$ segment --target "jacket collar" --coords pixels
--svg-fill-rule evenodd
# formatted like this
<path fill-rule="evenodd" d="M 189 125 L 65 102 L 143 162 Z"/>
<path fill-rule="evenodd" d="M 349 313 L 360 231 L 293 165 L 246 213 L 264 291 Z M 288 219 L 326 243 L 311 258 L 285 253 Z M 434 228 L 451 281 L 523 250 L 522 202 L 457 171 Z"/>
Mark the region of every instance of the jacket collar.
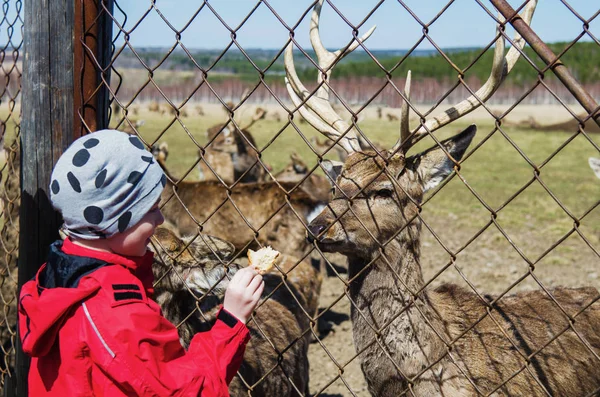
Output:
<path fill-rule="evenodd" d="M 144 255 L 139 257 L 127 256 L 122 256 L 117 254 L 95 250 L 78 245 L 72 242 L 70 238 L 66 238 L 63 242 L 61 251 L 68 255 L 91 258 L 97 259 L 108 263 L 122 265 L 130 269 L 131 271 L 136 272 L 139 268 L 152 266 L 153 252 L 148 250 Z"/>

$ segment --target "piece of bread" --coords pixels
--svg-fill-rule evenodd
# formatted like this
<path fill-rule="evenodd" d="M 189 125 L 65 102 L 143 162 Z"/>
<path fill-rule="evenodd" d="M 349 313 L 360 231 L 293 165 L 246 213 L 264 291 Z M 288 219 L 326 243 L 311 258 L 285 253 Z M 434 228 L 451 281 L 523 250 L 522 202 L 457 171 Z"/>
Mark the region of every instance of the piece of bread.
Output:
<path fill-rule="evenodd" d="M 275 250 L 268 246 L 255 251 L 248 249 L 247 254 L 249 262 L 249 266 L 253 267 L 258 273 L 262 275 L 270 271 L 273 267 L 275 262 L 281 253 Z"/>

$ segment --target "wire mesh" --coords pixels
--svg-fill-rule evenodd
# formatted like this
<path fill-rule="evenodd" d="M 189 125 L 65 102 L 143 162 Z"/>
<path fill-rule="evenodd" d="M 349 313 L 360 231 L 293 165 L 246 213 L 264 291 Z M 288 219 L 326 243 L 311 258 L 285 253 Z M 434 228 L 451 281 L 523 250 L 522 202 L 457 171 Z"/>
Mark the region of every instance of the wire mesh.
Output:
<path fill-rule="evenodd" d="M 22 2 L 4 0 L 2 4 L 2 17 L 0 21 L 0 35 L 3 39 L 0 55 L 0 116 L 0 134 L 2 146 L 0 201 L 1 219 L 0 239 L 2 248 L 0 252 L 0 277 L 2 281 L 0 289 L 0 296 L 2 300 L 2 315 L 0 319 L 0 331 L 2 358 L 0 362 L 1 382 L 3 390 L 7 379 L 14 377 L 15 344 L 16 330 L 16 304 L 19 221 L 20 193 L 20 145 L 19 141 L 20 125 L 20 100 L 22 68 L 20 59 L 23 42 L 22 37 L 23 21 Z"/>
<path fill-rule="evenodd" d="M 321 57 L 302 44 L 310 32 L 299 27 L 313 17 L 313 1 L 291 20 L 273 1 L 254 1 L 237 26 L 227 22 L 215 2 L 202 1 L 182 25 L 169 21 L 167 5 L 152 0 L 138 16 L 127 15 L 125 2 L 99 3 L 99 11 L 113 23 L 112 59 L 93 93 L 106 88 L 111 96 L 110 126 L 139 136 L 154 153 L 169 177 L 161 205 L 167 224 L 153 239 L 156 298 L 164 313 L 179 329 L 182 343 L 187 346 L 193 334 L 209 329 L 231 274 L 246 263 L 246 251 L 270 244 L 285 255 L 266 279 L 267 291 L 248 325 L 253 333 L 242 368 L 230 387 L 232 395 L 452 395 L 461 391 L 475 395 L 595 395 L 600 389 L 598 370 L 600 360 L 598 270 L 597 183 L 584 158 L 600 152 L 590 112 L 582 113 L 568 87 L 553 77 L 553 70 L 507 33 L 511 24 L 495 14 L 492 6 L 477 0 L 463 4 L 473 6 L 498 29 L 485 48 L 472 51 L 466 61 L 437 44 L 436 23 L 458 5 L 448 2 L 426 20 L 405 1 L 379 1 L 355 23 L 345 15 L 340 4 L 327 0 L 322 5 L 350 31 L 342 51 Z M 371 17 L 391 2 L 402 21 L 413 23 L 418 34 L 410 50 L 385 61 L 361 36 Z M 505 39 L 521 59 L 514 65 L 536 76 L 528 81 L 511 76 L 488 96 L 478 89 L 484 82 L 474 73 L 481 63 L 489 67 L 498 39 Z M 241 42 L 259 12 L 267 13 L 285 31 L 284 45 L 259 60 Z M 211 17 L 230 37 L 229 44 L 202 57 L 189 43 L 190 25 Z M 594 25 L 600 11 L 584 16 L 563 0 L 564 12 L 581 21 L 582 31 L 558 49 L 557 62 L 567 58 L 583 40 L 588 51 L 598 51 L 600 44 Z M 443 140 L 453 135 L 454 126 L 444 128 L 432 122 L 457 112 L 450 107 L 471 95 L 478 110 L 454 123 L 461 128 L 476 120 L 480 129 L 474 141 Z M 171 47 L 151 50 L 136 46 L 135 38 L 144 23 L 164 24 L 173 38 Z M 354 43 L 374 68 L 373 76 L 338 77 L 335 70 L 347 64 L 340 60 Z M 418 48 L 428 46 L 453 78 L 435 79 L 418 68 Z M 566 114 L 568 121 L 550 126 L 548 113 L 534 112 L 533 105 L 552 104 L 551 111 Z M 330 158 L 345 161 L 345 178 L 334 179 Z M 298 69 L 298 79 L 283 61 L 289 44 Z M 594 98 L 600 97 L 598 81 L 592 77 L 583 87 Z M 15 252 L 6 242 L 5 284 Z M 410 67 L 414 76 L 409 96 L 406 73 Z M 253 78 L 232 78 L 238 68 Z M 8 119 L 14 120 L 15 90 Z M 557 368 L 564 377 L 578 382 L 561 383 Z M 514 8 L 521 13 L 531 1 Z M 347 149 L 359 149 L 348 157 Z"/>

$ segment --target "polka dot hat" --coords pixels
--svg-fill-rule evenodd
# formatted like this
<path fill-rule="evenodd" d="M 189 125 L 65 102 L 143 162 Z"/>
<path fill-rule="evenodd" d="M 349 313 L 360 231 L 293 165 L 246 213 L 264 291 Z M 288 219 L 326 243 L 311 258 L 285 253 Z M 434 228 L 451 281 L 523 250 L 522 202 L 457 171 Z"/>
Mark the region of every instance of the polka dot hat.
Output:
<path fill-rule="evenodd" d="M 166 182 L 166 178 L 163 171 L 151 154 L 137 137 L 117 130 L 101 130 L 79 138 L 62 154 L 55 166 L 51 177 L 50 190 L 51 200 L 54 208 L 61 212 L 64 220 L 64 230 L 67 235 L 85 239 L 97 239 L 110 237 L 137 224 L 158 200 Z"/>

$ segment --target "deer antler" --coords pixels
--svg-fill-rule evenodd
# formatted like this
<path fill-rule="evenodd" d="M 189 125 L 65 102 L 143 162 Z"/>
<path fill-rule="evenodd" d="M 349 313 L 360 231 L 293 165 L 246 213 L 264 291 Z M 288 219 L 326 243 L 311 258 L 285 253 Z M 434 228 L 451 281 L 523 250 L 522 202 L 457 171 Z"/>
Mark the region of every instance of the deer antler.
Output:
<path fill-rule="evenodd" d="M 498 88 L 512 69 L 519 58 L 525 41 L 517 32 L 513 40 L 514 45 L 504 57 L 505 43 L 504 37 L 501 33 L 496 41 L 492 68 L 490 76 L 486 82 L 475 94 L 428 120 L 416 131 L 411 135 L 408 126 L 408 115 L 409 107 L 405 100 L 402 109 L 401 136 L 392 149 L 393 153 L 401 147 L 406 150 L 415 143 L 418 137 L 434 131 L 452 122 L 478 108 L 481 104 L 489 99 Z M 529 2 L 522 12 L 522 19 L 528 24 L 530 24 L 535 9 L 537 5 L 537 0 L 529 0 Z M 409 88 L 405 88 L 405 95 L 408 100 Z M 504 22 L 504 18 L 499 14 L 499 20 Z M 407 80 L 407 85 L 410 85 L 410 74 Z M 406 126 L 402 123 L 406 117 Z M 496 30 L 500 31 L 500 25 L 498 25 Z"/>
<path fill-rule="evenodd" d="M 289 44 L 285 51 L 284 60 L 286 75 L 285 81 L 287 90 L 294 104 L 299 110 L 301 116 L 317 130 L 340 144 L 348 152 L 359 151 L 360 147 L 355 128 L 351 126 L 338 115 L 329 101 L 329 88 L 327 84 L 333 68 L 337 62 L 357 48 L 359 44 L 368 39 L 374 30 L 375 26 L 365 33 L 358 41 L 354 40 L 344 49 L 331 52 L 324 47 L 321 40 L 319 30 L 319 21 L 323 0 L 320 0 L 315 6 L 312 14 L 310 28 L 310 40 L 317 57 L 319 67 L 323 73 L 319 73 L 318 81 L 319 87 L 314 95 L 301 82 L 296 72 L 293 57 L 293 43 Z"/>

